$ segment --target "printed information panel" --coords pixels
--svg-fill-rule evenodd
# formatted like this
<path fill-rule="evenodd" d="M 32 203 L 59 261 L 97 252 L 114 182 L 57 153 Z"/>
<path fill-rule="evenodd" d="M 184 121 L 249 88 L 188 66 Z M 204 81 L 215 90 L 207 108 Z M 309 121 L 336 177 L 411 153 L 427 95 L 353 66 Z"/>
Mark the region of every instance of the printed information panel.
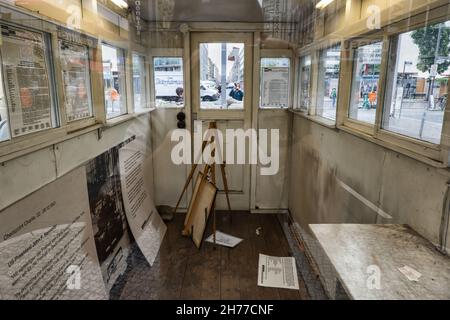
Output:
<path fill-rule="evenodd" d="M 106 299 L 106 294 L 95 247 L 90 215 L 84 168 L 79 168 L 51 183 L 22 200 L 0 212 L 0 299 Z"/>
<path fill-rule="evenodd" d="M 2 42 L 0 49 L 2 60 L 2 66 L 5 90 L 7 101 L 11 132 L 13 137 L 52 128 L 52 113 L 51 115 L 52 101 L 50 95 L 50 86 L 48 70 L 46 62 L 46 51 L 44 38 L 44 34 L 11 27 L 1 26 Z"/>
<path fill-rule="evenodd" d="M 128 223 L 135 239 L 139 247 L 146 258 L 150 265 L 152 265 L 157 255 L 165 233 L 167 228 L 157 211 L 144 182 L 144 164 L 145 156 L 137 140 L 126 145 L 119 150 L 122 191 L 126 214 Z"/>

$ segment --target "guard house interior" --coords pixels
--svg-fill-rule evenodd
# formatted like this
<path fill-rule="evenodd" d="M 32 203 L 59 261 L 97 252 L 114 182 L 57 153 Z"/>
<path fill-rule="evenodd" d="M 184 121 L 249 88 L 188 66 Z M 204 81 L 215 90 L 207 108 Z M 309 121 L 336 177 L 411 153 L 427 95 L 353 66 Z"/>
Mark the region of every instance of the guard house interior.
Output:
<path fill-rule="evenodd" d="M 450 197 L 450 117 L 447 100 L 450 74 L 450 1 L 378 0 L 89 0 L 31 1 L 0 0 L 1 34 L 0 147 L 0 266 L 8 232 L 18 231 L 1 227 L 12 223 L 6 212 L 105 152 L 132 138 L 144 149 L 144 183 L 160 215 L 171 215 L 188 178 L 198 150 L 194 142 L 213 122 L 223 135 L 225 154 L 243 149 L 245 162 L 226 161 L 225 169 L 230 207 L 229 211 L 220 165 L 214 164 L 218 192 L 204 234 L 205 239 L 215 229 L 243 239 L 234 249 L 203 241 L 199 249 L 181 233 L 195 187 L 197 174 L 205 164 L 199 165 L 171 221 L 166 221 L 167 230 L 152 266 L 145 260 L 125 219 L 121 231 L 128 236 L 121 241 L 126 267 L 108 289 L 110 299 L 450 299 Z M 293 290 L 258 286 L 258 254 L 295 258 L 299 289 Z M 229 149 L 228 129 L 243 133 L 255 128 L 258 138 L 251 141 L 251 133 Z M 172 138 L 182 128 L 188 133 L 183 156 L 175 150 L 181 138 Z M 54 192 L 63 198 L 65 187 Z M 253 149 L 258 161 L 250 161 Z M 0 295 L 8 296 L 1 284 Z"/>

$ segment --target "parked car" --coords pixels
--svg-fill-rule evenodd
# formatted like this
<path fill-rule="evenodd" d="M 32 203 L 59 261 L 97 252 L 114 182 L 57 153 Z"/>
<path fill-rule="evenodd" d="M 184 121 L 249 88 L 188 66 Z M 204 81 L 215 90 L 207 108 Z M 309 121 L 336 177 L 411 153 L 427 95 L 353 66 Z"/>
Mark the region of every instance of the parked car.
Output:
<path fill-rule="evenodd" d="M 202 101 L 214 101 L 218 100 L 219 96 L 218 90 L 216 88 L 212 88 L 204 85 L 205 84 L 201 84 L 200 87 L 200 96 Z"/>

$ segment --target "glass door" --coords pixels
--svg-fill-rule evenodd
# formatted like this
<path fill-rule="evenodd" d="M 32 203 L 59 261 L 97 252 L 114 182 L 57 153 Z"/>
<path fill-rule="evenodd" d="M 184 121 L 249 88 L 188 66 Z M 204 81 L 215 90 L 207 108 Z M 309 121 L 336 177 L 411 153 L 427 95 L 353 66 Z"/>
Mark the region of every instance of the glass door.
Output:
<path fill-rule="evenodd" d="M 191 75 L 193 119 L 202 122 L 201 124 L 203 132 L 207 129 L 210 121 L 216 121 L 218 129 L 222 134 L 224 140 L 222 148 L 224 160 L 232 160 L 227 153 L 233 152 L 232 161 L 227 161 L 226 170 L 232 210 L 248 210 L 250 206 L 250 170 L 251 164 L 249 152 L 256 141 L 252 141 L 250 132 L 251 124 L 253 48 L 252 50 L 253 37 L 252 33 L 193 33 L 191 39 Z M 227 209 L 226 200 L 223 190 L 220 168 L 216 168 L 219 192 L 216 202 L 217 209 Z M 227 141 L 227 128 L 229 133 L 233 130 L 233 141 Z M 245 161 L 237 159 L 239 152 L 245 152 Z M 199 122 L 193 128 L 192 136 L 194 137 L 199 127 Z M 233 142 L 234 148 L 226 148 L 226 146 Z"/>

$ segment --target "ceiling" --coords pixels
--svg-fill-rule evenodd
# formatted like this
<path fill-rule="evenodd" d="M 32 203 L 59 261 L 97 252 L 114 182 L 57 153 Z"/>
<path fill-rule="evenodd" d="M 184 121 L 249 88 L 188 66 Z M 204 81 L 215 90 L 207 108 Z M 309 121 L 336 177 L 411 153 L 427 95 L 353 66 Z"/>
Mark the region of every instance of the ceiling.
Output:
<path fill-rule="evenodd" d="M 141 8 L 141 17 L 150 22 L 159 22 L 163 21 L 178 22 L 266 22 L 270 21 L 285 22 L 290 22 L 293 18 L 292 12 L 304 3 L 312 1 L 310 0 L 140 0 Z M 128 0 L 131 6 L 135 6 L 135 0 Z"/>

